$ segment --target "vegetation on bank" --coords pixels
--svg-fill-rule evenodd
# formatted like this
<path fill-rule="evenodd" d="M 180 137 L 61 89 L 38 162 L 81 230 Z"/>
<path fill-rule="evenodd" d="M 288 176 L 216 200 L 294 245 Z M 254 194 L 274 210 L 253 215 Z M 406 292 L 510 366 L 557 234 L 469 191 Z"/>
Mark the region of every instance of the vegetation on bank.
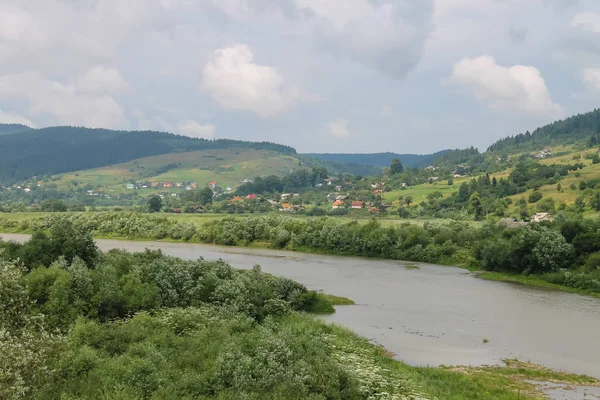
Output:
<path fill-rule="evenodd" d="M 87 230 L 98 236 L 134 239 L 174 240 L 233 246 L 255 246 L 343 255 L 369 257 L 465 266 L 472 270 L 483 270 L 517 276 L 524 282 L 543 282 L 554 287 L 567 287 L 582 293 L 600 293 L 600 233 L 600 221 L 580 219 L 561 220 L 551 223 L 542 223 L 510 229 L 490 224 L 477 226 L 455 221 L 444 224 L 427 222 L 420 226 L 409 224 L 385 226 L 374 220 L 368 223 L 349 222 L 327 217 L 313 218 L 298 218 L 273 215 L 242 218 L 229 217 L 208 219 L 200 224 L 181 221 L 157 214 L 117 213 L 82 213 L 65 215 L 53 214 L 44 217 L 18 221 L 0 218 L 0 229 L 29 232 L 46 231 L 67 221 L 79 229 Z"/>
<path fill-rule="evenodd" d="M 89 232 L 66 221 L 55 222 L 47 234 L 39 232 L 26 244 L 2 243 L 0 262 L 0 399 L 66 399 L 85 398 L 152 399 L 315 399 L 494 399 L 505 400 L 535 398 L 518 394 L 499 373 L 496 379 L 443 369 L 411 367 L 393 360 L 385 350 L 341 328 L 325 324 L 301 311 L 318 311 L 329 300 L 295 282 L 261 273 L 258 267 L 250 271 L 235 270 L 222 262 L 186 261 L 151 251 L 135 254 L 119 251 L 102 253 L 97 250 Z"/>

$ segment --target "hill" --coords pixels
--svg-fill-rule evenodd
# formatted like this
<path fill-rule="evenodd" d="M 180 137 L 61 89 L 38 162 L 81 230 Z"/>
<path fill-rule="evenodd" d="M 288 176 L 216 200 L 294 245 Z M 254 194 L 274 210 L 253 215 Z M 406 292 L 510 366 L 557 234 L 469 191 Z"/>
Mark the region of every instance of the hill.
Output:
<path fill-rule="evenodd" d="M 380 168 L 388 167 L 394 158 L 399 158 L 405 166 L 417 168 L 422 168 L 428 166 L 435 160 L 445 154 L 448 150 L 444 150 L 436 153 L 427 155 L 407 154 L 400 154 L 388 152 L 382 153 L 347 154 L 339 153 L 308 153 L 307 156 L 335 163 L 363 165 Z"/>
<path fill-rule="evenodd" d="M 600 144 L 597 137 L 600 133 L 600 109 L 596 109 L 590 112 L 573 116 L 563 120 L 559 120 L 545 126 L 538 128 L 531 133 L 529 131 L 502 139 L 493 144 L 488 148 L 488 152 L 515 152 L 534 149 L 545 146 L 552 146 L 573 144 L 578 141 L 584 140 L 591 141 L 592 145 Z"/>
<path fill-rule="evenodd" d="M 18 124 L 0 124 L 0 135 L 18 133 L 31 130 L 33 129 L 29 127 L 24 125 Z"/>
<path fill-rule="evenodd" d="M 163 132 L 145 131 L 118 131 L 103 129 L 93 129 L 78 127 L 51 127 L 42 129 L 31 129 L 0 135 L 0 182 L 14 182 L 27 179 L 33 176 L 46 176 L 73 171 L 91 169 L 126 162 L 145 157 L 165 154 L 214 149 L 245 148 L 274 151 L 282 154 L 293 155 L 297 153 L 292 147 L 266 142 L 251 142 L 223 139 L 212 140 L 191 138 Z M 8 132 L 11 128 L 7 125 L 0 125 L 1 129 Z"/>
<path fill-rule="evenodd" d="M 249 148 L 230 148 L 228 149 L 213 149 L 160 155 L 142 158 L 127 162 L 106 167 L 72 172 L 59 175 L 52 177 L 50 181 L 42 184 L 43 186 L 56 187 L 56 189 L 67 189 L 85 186 L 89 189 L 100 189 L 105 192 L 123 193 L 132 191 L 126 188 L 126 184 L 140 181 L 149 182 L 170 182 L 174 184 L 178 182 L 196 183 L 200 187 L 207 185 L 210 181 L 214 181 L 224 190 L 228 187 L 235 188 L 245 179 L 253 179 L 258 176 L 265 176 L 272 175 L 281 176 L 293 170 L 300 168 L 300 161 L 295 156 L 269 150 L 260 150 Z M 137 186 L 139 194 L 146 194 L 157 190 L 166 191 L 181 192 L 182 188 L 173 187 L 165 190 L 162 185 L 158 188 L 144 187 Z"/>

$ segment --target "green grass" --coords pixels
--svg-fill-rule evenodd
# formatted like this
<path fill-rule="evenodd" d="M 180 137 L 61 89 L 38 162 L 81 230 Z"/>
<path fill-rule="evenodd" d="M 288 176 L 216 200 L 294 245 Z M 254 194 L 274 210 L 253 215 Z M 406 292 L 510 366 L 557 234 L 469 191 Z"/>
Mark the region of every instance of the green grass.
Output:
<path fill-rule="evenodd" d="M 330 302 L 335 306 L 344 306 L 355 305 L 355 303 L 353 300 L 343 297 L 333 295 L 329 294 L 325 294 L 321 293 L 320 296 L 321 296 Z"/>
<path fill-rule="evenodd" d="M 59 189 L 65 189 L 73 186 L 71 181 L 77 181 L 79 186 L 91 185 L 95 188 L 100 187 L 104 192 L 121 193 L 128 192 L 124 185 L 131 180 L 184 182 L 188 181 L 195 182 L 201 187 L 215 180 L 219 186 L 224 189 L 228 186 L 234 188 L 240 185 L 241 180 L 258 176 L 281 175 L 300 167 L 298 158 L 270 151 L 249 149 L 225 149 L 223 150 L 209 150 L 170 154 L 143 158 L 129 162 L 106 167 L 63 174 L 57 177 L 51 183 L 56 184 Z M 180 192 L 181 188 L 166 189 L 162 188 L 156 189 L 140 189 L 140 193 L 146 194 L 158 191 L 171 191 Z M 172 163 L 178 164 L 178 168 L 166 172 L 161 174 L 157 174 L 159 168 Z"/>
<path fill-rule="evenodd" d="M 420 270 L 420 267 L 416 265 L 406 265 L 403 267 L 407 270 Z"/>
<path fill-rule="evenodd" d="M 517 275 L 495 272 L 482 272 L 477 274 L 477 277 L 485 280 L 512 283 L 542 288 L 548 290 L 553 290 L 566 292 L 585 295 L 589 295 L 600 298 L 600 294 L 596 293 L 551 283 L 545 281 L 540 277 L 533 275 L 526 276 L 524 275 Z"/>

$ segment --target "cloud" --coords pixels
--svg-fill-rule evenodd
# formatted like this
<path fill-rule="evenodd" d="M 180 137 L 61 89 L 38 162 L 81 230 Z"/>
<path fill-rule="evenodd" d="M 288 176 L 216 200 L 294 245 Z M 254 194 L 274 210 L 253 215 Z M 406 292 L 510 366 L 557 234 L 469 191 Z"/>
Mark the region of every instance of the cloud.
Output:
<path fill-rule="evenodd" d="M 329 134 L 337 138 L 347 138 L 353 136 L 357 136 L 357 134 L 351 131 L 348 126 L 349 124 L 348 120 L 341 118 L 329 123 L 328 126 L 328 130 Z"/>
<path fill-rule="evenodd" d="M 0 111 L 0 124 L 21 124 L 34 128 L 37 126 L 33 122 L 23 116 L 1 110 Z"/>
<path fill-rule="evenodd" d="M 76 84 L 47 79 L 39 73 L 30 71 L 18 74 L 4 76 L 0 77 L 0 100 L 15 101 L 27 101 L 29 108 L 29 113 L 33 116 L 40 116 L 49 115 L 53 122 L 63 125 L 76 125 L 92 127 L 121 129 L 130 126 L 124 115 L 124 109 L 109 95 L 91 95 L 80 91 Z"/>
<path fill-rule="evenodd" d="M 454 65 L 452 75 L 448 81 L 462 87 L 474 95 L 477 99 L 486 103 L 492 108 L 506 110 L 512 112 L 532 115 L 559 116 L 562 112 L 561 106 L 552 101 L 546 84 L 538 69 L 532 66 L 517 65 L 510 67 L 501 66 L 496 63 L 495 59 L 489 56 L 483 56 L 476 58 L 464 58 Z"/>
<path fill-rule="evenodd" d="M 595 12 L 587 11 L 588 12 L 579 13 L 572 19 L 571 24 L 574 27 L 586 31 L 594 33 L 600 33 L 600 14 Z"/>
<path fill-rule="evenodd" d="M 211 139 L 215 137 L 216 129 L 214 125 L 210 124 L 203 125 L 193 120 L 187 120 L 179 123 L 177 127 L 177 131 L 181 134 L 189 137 Z"/>
<path fill-rule="evenodd" d="M 77 88 L 83 93 L 99 95 L 121 93 L 130 91 L 132 89 L 123 78 L 118 70 L 114 68 L 100 66 L 96 66 L 88 70 L 77 79 Z"/>
<path fill-rule="evenodd" d="M 600 90 L 600 68 L 586 68 L 583 72 L 583 78 L 584 82 L 585 82 L 593 88 L 596 89 Z"/>
<path fill-rule="evenodd" d="M 393 109 L 389 106 L 385 105 L 387 106 L 384 106 L 381 112 L 381 115 L 385 117 L 389 117 L 393 115 L 394 114 Z"/>
<path fill-rule="evenodd" d="M 243 44 L 237 44 L 232 46 L 216 50 L 212 59 L 205 67 L 202 74 L 202 87 L 210 93 L 216 103 L 224 109 L 253 112 L 263 118 L 272 118 L 281 114 L 299 101 L 304 98 L 298 88 L 286 86 L 283 78 L 275 68 L 255 63 L 253 54 L 248 46 Z"/>
<path fill-rule="evenodd" d="M 433 0 L 381 0 L 376 2 L 367 0 L 295 0 L 295 4 L 301 12 L 302 17 L 311 23 L 321 46 L 333 52 L 375 69 L 392 78 L 401 78 L 414 69 L 420 60 L 425 42 L 432 28 L 431 19 L 433 12 Z"/>

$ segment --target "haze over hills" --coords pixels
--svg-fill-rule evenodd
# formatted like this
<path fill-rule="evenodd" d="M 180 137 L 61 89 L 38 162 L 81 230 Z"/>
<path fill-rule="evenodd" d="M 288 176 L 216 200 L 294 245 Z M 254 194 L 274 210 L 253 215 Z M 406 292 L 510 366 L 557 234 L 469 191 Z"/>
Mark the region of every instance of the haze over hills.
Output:
<path fill-rule="evenodd" d="M 421 168 L 429 165 L 434 161 L 450 150 L 443 150 L 435 153 L 426 155 L 410 154 L 399 154 L 391 152 L 379 153 L 370 153 L 372 154 L 362 153 L 349 154 L 341 153 L 311 153 L 305 154 L 311 157 L 337 163 L 352 163 L 382 168 L 389 166 L 393 158 L 397 158 L 401 160 L 405 166 L 416 168 Z"/>
<path fill-rule="evenodd" d="M 6 134 L 10 134 L 28 131 L 32 130 L 33 129 L 29 127 L 24 125 L 18 124 L 0 124 L 0 135 Z"/>

